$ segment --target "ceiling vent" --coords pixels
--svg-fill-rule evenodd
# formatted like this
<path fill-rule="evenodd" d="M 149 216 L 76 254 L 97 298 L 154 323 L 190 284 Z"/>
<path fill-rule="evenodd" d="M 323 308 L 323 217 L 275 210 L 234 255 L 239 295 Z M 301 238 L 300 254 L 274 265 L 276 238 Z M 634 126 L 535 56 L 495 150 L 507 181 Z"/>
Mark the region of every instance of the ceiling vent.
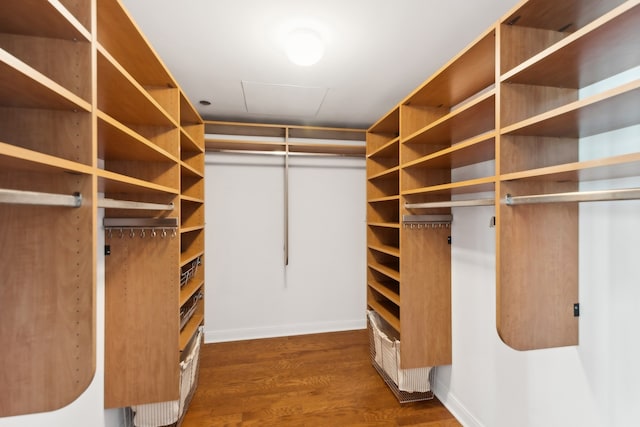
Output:
<path fill-rule="evenodd" d="M 328 88 L 288 85 L 264 83 L 247 81 L 242 81 L 242 86 L 245 104 L 247 112 L 252 114 L 297 117 L 316 117 L 328 92 Z"/>

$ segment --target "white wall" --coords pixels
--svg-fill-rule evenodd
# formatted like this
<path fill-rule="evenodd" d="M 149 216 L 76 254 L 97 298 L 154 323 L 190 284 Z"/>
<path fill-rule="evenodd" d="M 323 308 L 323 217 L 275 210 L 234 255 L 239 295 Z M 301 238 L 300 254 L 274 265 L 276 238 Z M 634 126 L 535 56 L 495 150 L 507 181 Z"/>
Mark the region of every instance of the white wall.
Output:
<path fill-rule="evenodd" d="M 640 337 L 637 331 L 637 308 L 640 302 L 640 201 L 584 203 L 580 204 L 580 342 L 578 346 L 522 352 L 511 349 L 500 340 L 495 330 L 495 235 L 488 222 L 494 211 L 492 207 L 454 208 L 454 224 L 452 230 L 452 291 L 453 365 L 438 368 L 435 392 L 466 426 L 504 427 L 563 426 L 598 427 L 624 427 L 640 424 L 640 366 Z M 640 151 L 640 125 L 627 129 L 582 139 L 580 156 L 582 160 Z M 582 183 L 582 190 L 636 187 L 640 185 L 640 178 L 614 181 Z M 640 76 L 640 70 L 636 70 L 583 90 L 583 97 Z"/>
<path fill-rule="evenodd" d="M 206 157 L 206 294 L 205 341 L 210 342 L 365 328 L 365 260 L 366 254 L 365 231 L 365 172 L 363 159 L 316 157 L 291 157 L 289 175 L 289 265 L 284 267 L 284 159 L 278 156 L 209 153 Z"/>
<path fill-rule="evenodd" d="M 99 226 L 97 238 L 96 322 L 96 370 L 93 380 L 85 392 L 76 400 L 65 407 L 55 411 L 11 417 L 0 418 L 0 427 L 97 427 L 120 427 L 123 423 L 121 410 L 104 410 L 104 290 L 104 234 Z M 98 224 L 102 224 L 104 209 L 98 209 Z"/>

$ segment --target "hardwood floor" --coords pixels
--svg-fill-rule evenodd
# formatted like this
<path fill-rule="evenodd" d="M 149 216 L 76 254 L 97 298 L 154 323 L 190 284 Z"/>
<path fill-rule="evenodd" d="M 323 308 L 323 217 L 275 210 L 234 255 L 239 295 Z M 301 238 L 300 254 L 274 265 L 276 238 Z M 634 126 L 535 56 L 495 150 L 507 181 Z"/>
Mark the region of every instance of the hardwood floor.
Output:
<path fill-rule="evenodd" d="M 183 427 L 244 426 L 314 426 L 331 427 L 354 426 L 399 426 L 452 427 L 461 426 L 437 399 L 401 405 L 371 365 L 369 358 L 368 334 L 365 330 L 203 345 L 201 352 L 199 385 L 183 423 Z"/>

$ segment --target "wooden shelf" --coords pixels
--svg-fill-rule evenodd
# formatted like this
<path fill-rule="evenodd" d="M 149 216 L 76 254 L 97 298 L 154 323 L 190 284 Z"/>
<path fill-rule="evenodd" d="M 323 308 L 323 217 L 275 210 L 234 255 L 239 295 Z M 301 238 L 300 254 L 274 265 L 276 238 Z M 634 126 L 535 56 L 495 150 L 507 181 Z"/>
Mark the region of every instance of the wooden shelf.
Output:
<path fill-rule="evenodd" d="M 391 135 L 391 140 L 399 136 L 399 107 L 394 107 L 394 108 L 372 125 L 368 131 L 368 133 L 375 134 L 384 135 L 388 136 Z"/>
<path fill-rule="evenodd" d="M 204 320 L 204 311 L 200 307 L 193 316 L 188 322 L 185 326 L 180 333 L 179 346 L 179 350 L 180 352 L 184 351 L 188 344 L 191 340 L 197 331 L 198 327 L 203 324 Z M 201 304 L 201 301 L 198 303 Z"/>
<path fill-rule="evenodd" d="M 203 278 L 196 277 L 192 279 L 180 289 L 180 306 L 184 305 L 189 299 L 192 296 L 199 290 L 203 288 L 204 282 Z M 197 276 L 201 276 L 200 272 Z"/>
<path fill-rule="evenodd" d="M 245 141 L 229 139 L 206 139 L 206 148 L 210 151 L 246 151 L 269 152 L 280 152 L 318 154 L 325 154 L 349 156 L 364 156 L 365 152 L 365 145 L 341 144 L 326 144 L 298 143 L 276 142 L 254 141 Z"/>
<path fill-rule="evenodd" d="M 410 196 L 434 194 L 462 194 L 493 191 L 496 179 L 493 175 L 492 176 L 444 184 L 402 191 L 402 196 Z"/>
<path fill-rule="evenodd" d="M 600 159 L 570 163 L 513 173 L 505 174 L 499 178 L 503 181 L 511 181 L 520 180 L 524 181 L 575 182 L 624 178 L 637 176 L 640 169 L 640 152 Z"/>
<path fill-rule="evenodd" d="M 201 147 L 198 143 L 193 137 L 186 129 L 183 124 L 180 130 L 181 132 L 181 151 L 189 152 L 193 152 L 204 153 L 204 147 Z M 198 127 L 201 128 L 201 126 Z"/>
<path fill-rule="evenodd" d="M 414 105 L 449 108 L 462 102 L 495 82 L 495 30 L 491 28 L 477 39 L 465 50 L 448 62 L 437 72 L 401 102 L 401 105 Z"/>
<path fill-rule="evenodd" d="M 225 150 L 240 151 L 285 151 L 286 145 L 284 141 L 280 142 L 251 141 L 230 139 L 215 139 L 207 138 L 205 141 L 206 150 L 209 151 Z"/>
<path fill-rule="evenodd" d="M 503 22 L 512 25 L 557 31 L 572 32 L 583 27 L 594 20 L 608 12 L 615 7 L 624 2 L 624 0 L 566 0 L 559 2 L 552 0 L 536 0 L 521 3 L 503 19 Z"/>
<path fill-rule="evenodd" d="M 395 137 L 380 147 L 376 149 L 370 151 L 367 155 L 368 158 L 380 158 L 378 157 L 386 158 L 384 157 L 391 158 L 397 158 L 399 154 L 398 155 L 398 151 L 399 137 Z"/>
<path fill-rule="evenodd" d="M 188 252 L 181 253 L 180 258 L 180 267 L 184 266 L 199 256 L 205 255 L 204 254 L 204 249 L 202 248 L 194 248 L 194 249 Z"/>
<path fill-rule="evenodd" d="M 29 172 L 48 173 L 56 174 L 65 173 L 74 173 L 91 175 L 94 172 L 92 167 L 67 160 L 54 156 L 0 142 L 0 166 L 5 170 L 16 170 Z"/>
<path fill-rule="evenodd" d="M 390 195 L 392 196 L 388 196 L 377 198 L 368 199 L 367 202 L 370 203 L 377 203 L 394 201 L 397 202 L 399 201 L 399 195 Z"/>
<path fill-rule="evenodd" d="M 636 30 L 640 25 L 640 6 L 631 2 L 627 2 L 612 11 L 577 31 L 516 67 L 502 76 L 501 81 L 508 83 L 522 83 L 536 85 L 568 88 L 582 88 L 608 77 L 636 66 L 640 61 L 637 46 Z"/>
<path fill-rule="evenodd" d="M 53 39 L 61 39 L 73 41 L 81 39 L 87 41 L 91 40 L 91 34 L 64 5 L 64 1 L 55 0 L 48 2 L 43 2 L 39 0 L 22 0 L 11 5 L 11 13 L 4 12 L 0 17 L 0 27 L 5 34 L 16 34 Z"/>
<path fill-rule="evenodd" d="M 452 111 L 448 114 L 412 134 L 403 140 L 403 144 L 441 144 L 445 142 L 458 142 L 495 129 L 495 90 L 491 90 L 475 98 L 459 108 Z"/>
<path fill-rule="evenodd" d="M 380 252 L 385 253 L 392 256 L 399 257 L 400 255 L 399 248 L 388 245 L 373 244 L 369 244 L 367 248 Z"/>
<path fill-rule="evenodd" d="M 416 168 L 428 168 L 432 169 L 447 168 L 452 169 L 491 160 L 495 158 L 495 141 L 496 131 L 491 131 L 460 142 L 445 149 L 419 158 L 415 160 L 403 163 L 403 169 Z"/>
<path fill-rule="evenodd" d="M 78 96 L 5 51 L 0 49 L 0 86 L 0 105 L 6 107 L 53 109 L 59 109 L 73 111 L 78 110 L 90 112 L 92 108 L 90 104 Z"/>
<path fill-rule="evenodd" d="M 98 53 L 98 78 L 101 83 L 98 93 L 98 105 L 99 109 L 122 123 L 129 125 L 149 125 L 173 127 L 178 128 L 177 123 L 149 93 L 118 63 L 103 47 L 99 46 Z"/>
<path fill-rule="evenodd" d="M 398 281 L 400 280 L 400 273 L 396 270 L 385 265 L 380 264 L 372 262 L 368 264 L 368 267 L 390 278 L 391 279 Z"/>
<path fill-rule="evenodd" d="M 184 176 L 189 176 L 201 178 L 204 178 L 204 171 L 197 170 L 197 169 L 183 162 L 182 161 L 180 165 L 181 169 L 181 174 Z"/>
<path fill-rule="evenodd" d="M 181 195 L 180 197 L 181 201 L 187 202 L 190 203 L 195 203 L 202 204 L 204 203 L 204 199 L 185 195 Z"/>
<path fill-rule="evenodd" d="M 137 82 L 141 85 L 162 88 L 177 88 L 177 84 L 166 67 L 133 20 L 120 1 L 108 0 L 97 0 L 97 38 L 99 43 L 127 72 L 131 79 Z"/>
<path fill-rule="evenodd" d="M 383 296 L 395 305 L 400 306 L 400 298 L 399 294 L 395 291 L 391 290 L 389 286 L 399 287 L 396 282 L 389 282 L 389 284 L 385 284 L 378 281 L 372 280 L 368 280 L 368 286 L 373 289 L 378 293 Z"/>
<path fill-rule="evenodd" d="M 157 146 L 125 125 L 114 119 L 102 111 L 97 111 L 98 121 L 98 154 L 100 159 L 121 160 L 129 160 L 163 162 L 170 162 L 174 163 L 178 160 L 165 150 Z"/>
<path fill-rule="evenodd" d="M 97 170 L 98 182 L 98 187 L 100 192 L 113 193 L 130 193 L 135 194 L 148 193 L 155 194 L 164 193 L 177 195 L 179 191 L 178 189 L 156 184 L 152 182 L 142 180 L 125 175 L 103 170 Z"/>
<path fill-rule="evenodd" d="M 392 168 L 384 170 L 381 172 L 372 175 L 368 177 L 368 181 L 380 180 L 384 179 L 395 180 L 399 179 L 399 174 L 400 168 L 401 167 L 397 166 Z"/>
<path fill-rule="evenodd" d="M 181 227 L 180 230 L 181 233 L 189 233 L 193 232 L 202 231 L 204 230 L 204 225 L 202 224 L 200 225 L 188 227 Z"/>
<path fill-rule="evenodd" d="M 368 298 L 368 305 L 375 311 L 399 334 L 401 329 L 400 321 L 397 315 L 392 312 L 389 308 L 377 301 Z"/>
<path fill-rule="evenodd" d="M 234 135 L 245 137 L 259 136 L 262 137 L 274 137 L 283 139 L 321 139 L 334 140 L 361 141 L 365 139 L 365 131 L 361 129 L 338 128 L 288 125 L 253 123 L 247 123 L 216 121 L 205 121 L 205 134 Z"/>
<path fill-rule="evenodd" d="M 370 222 L 366 224 L 372 227 L 391 228 L 399 229 L 401 224 L 397 223 L 375 222 Z"/>
<path fill-rule="evenodd" d="M 564 137 L 575 138 L 589 136 L 633 125 L 640 123 L 640 112 L 637 106 L 640 102 L 640 79 L 621 86 L 584 99 L 573 102 L 506 127 L 501 130 L 501 134 L 518 135 Z"/>
<path fill-rule="evenodd" d="M 322 144 L 300 143 L 288 143 L 288 149 L 290 153 L 300 153 L 323 154 L 327 154 L 347 156 L 364 157 L 365 153 L 365 145 L 335 144 Z"/>

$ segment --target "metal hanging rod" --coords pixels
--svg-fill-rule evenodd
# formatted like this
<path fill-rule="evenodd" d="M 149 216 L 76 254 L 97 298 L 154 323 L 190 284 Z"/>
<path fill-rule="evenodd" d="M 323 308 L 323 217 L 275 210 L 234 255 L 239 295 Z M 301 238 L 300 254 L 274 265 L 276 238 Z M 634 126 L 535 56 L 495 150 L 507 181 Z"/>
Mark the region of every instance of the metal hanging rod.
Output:
<path fill-rule="evenodd" d="M 405 208 L 408 209 L 441 208 L 442 207 L 461 207 L 484 206 L 489 206 L 495 203 L 494 198 L 490 199 L 463 200 L 455 201 L 430 202 L 422 203 L 405 203 Z"/>
<path fill-rule="evenodd" d="M 559 203 L 566 202 L 608 201 L 640 199 L 640 188 L 633 188 L 631 189 L 601 190 L 602 191 L 584 191 L 560 193 L 522 196 L 513 196 L 508 193 L 502 202 L 509 206 L 524 204 Z"/>
<path fill-rule="evenodd" d="M 164 204 L 142 202 L 119 200 L 103 198 L 98 200 L 98 207 L 103 208 L 122 209 L 145 210 L 159 210 L 163 211 L 168 210 L 174 210 L 174 203 Z"/>
<path fill-rule="evenodd" d="M 69 195 L 18 190 L 0 189 L 0 203 L 49 206 L 78 207 L 82 206 L 82 195 L 79 193 L 74 193 L 73 195 Z"/>

